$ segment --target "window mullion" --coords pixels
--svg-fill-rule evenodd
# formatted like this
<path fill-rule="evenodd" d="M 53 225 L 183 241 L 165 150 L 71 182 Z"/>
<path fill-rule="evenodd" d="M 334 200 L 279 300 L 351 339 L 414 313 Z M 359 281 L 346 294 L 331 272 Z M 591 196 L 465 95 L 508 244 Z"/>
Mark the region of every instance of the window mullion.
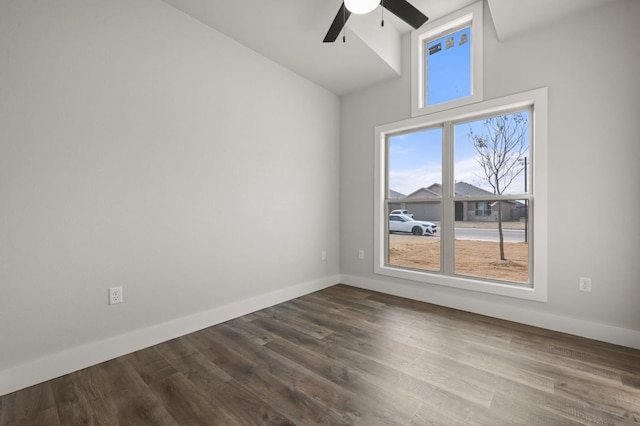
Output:
<path fill-rule="evenodd" d="M 453 135 L 454 135 L 452 122 L 446 122 L 443 124 L 442 151 L 442 201 L 441 206 L 442 210 L 441 233 L 441 247 L 442 253 L 441 260 L 443 273 L 451 275 L 454 271 L 454 248 L 455 226 L 455 215 L 453 197 L 454 193 L 453 168 L 454 151 L 453 148 Z"/>

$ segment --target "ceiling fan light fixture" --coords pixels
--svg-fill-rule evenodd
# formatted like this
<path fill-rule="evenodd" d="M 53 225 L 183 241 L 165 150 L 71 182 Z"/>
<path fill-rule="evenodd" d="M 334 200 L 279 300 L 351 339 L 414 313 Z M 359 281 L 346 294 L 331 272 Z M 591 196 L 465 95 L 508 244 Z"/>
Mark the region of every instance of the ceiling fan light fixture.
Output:
<path fill-rule="evenodd" d="M 379 4 L 380 4 L 380 0 L 344 0 L 345 7 L 351 12 L 355 14 L 366 14 L 371 12 L 376 9 Z"/>
<path fill-rule="evenodd" d="M 338 37 L 343 32 L 347 21 L 352 14 L 365 14 L 374 11 L 378 5 L 382 6 L 382 12 L 385 9 L 395 15 L 416 30 L 427 21 L 428 17 L 410 4 L 408 0 L 343 0 L 343 1 L 323 41 L 325 43 L 334 43 Z M 384 18 L 381 23 L 384 27 Z"/>

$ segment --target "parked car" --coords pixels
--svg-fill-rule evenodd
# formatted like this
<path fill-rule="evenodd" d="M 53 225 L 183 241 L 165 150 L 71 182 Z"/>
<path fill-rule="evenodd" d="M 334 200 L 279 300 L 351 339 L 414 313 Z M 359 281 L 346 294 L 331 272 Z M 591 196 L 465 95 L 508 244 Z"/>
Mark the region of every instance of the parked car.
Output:
<path fill-rule="evenodd" d="M 393 210 L 389 213 L 391 214 L 398 215 L 403 215 L 411 217 L 409 218 L 414 218 L 414 214 L 407 210 Z"/>
<path fill-rule="evenodd" d="M 396 232 L 411 233 L 414 235 L 436 235 L 436 226 L 434 223 L 426 221 L 417 221 L 407 215 L 397 214 L 389 214 L 389 232 Z"/>

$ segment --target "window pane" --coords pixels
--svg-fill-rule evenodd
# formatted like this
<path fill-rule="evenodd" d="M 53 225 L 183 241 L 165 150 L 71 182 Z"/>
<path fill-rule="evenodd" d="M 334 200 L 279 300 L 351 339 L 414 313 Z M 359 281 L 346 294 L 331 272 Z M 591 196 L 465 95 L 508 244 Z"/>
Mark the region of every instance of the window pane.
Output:
<path fill-rule="evenodd" d="M 529 109 L 509 114 L 458 124 L 454 128 L 455 147 L 454 162 L 455 195 L 460 197 L 499 194 L 503 195 L 528 193 L 526 174 L 528 173 L 530 156 L 529 147 L 531 130 L 530 115 Z"/>
<path fill-rule="evenodd" d="M 455 228 L 455 273 L 463 275 L 525 283 L 529 283 L 529 259 L 528 214 L 526 200 L 513 200 L 487 203 L 492 210 L 487 216 L 482 209 L 483 215 L 478 215 L 478 206 L 484 202 L 456 202 L 456 216 L 461 212 L 460 220 L 456 217 Z M 502 232 L 502 244 L 500 234 Z"/>
<path fill-rule="evenodd" d="M 471 27 L 469 26 L 432 41 L 426 41 L 424 54 L 426 82 L 425 87 L 426 104 L 430 106 L 469 96 L 471 95 Z"/>
<path fill-rule="evenodd" d="M 442 127 L 437 127 L 388 137 L 388 213 L 403 210 L 389 216 L 388 226 L 389 232 L 387 245 L 388 251 L 387 258 L 390 265 L 433 271 L 440 271 L 440 263 L 441 252 L 439 223 L 441 218 L 442 146 Z"/>
<path fill-rule="evenodd" d="M 420 202 L 409 204 L 410 210 L 415 217 L 412 218 L 400 215 L 390 214 L 389 219 L 388 252 L 388 261 L 389 265 L 429 271 L 441 271 L 441 260 L 440 225 L 439 218 L 441 214 L 441 202 Z M 403 220 L 408 218 L 412 220 Z"/>
<path fill-rule="evenodd" d="M 392 136 L 388 139 L 388 199 L 397 199 L 399 203 L 403 203 L 405 197 L 437 197 L 441 195 L 431 190 L 439 191 L 442 180 L 442 129 L 440 127 Z M 437 183 L 437 188 L 432 186 Z"/>

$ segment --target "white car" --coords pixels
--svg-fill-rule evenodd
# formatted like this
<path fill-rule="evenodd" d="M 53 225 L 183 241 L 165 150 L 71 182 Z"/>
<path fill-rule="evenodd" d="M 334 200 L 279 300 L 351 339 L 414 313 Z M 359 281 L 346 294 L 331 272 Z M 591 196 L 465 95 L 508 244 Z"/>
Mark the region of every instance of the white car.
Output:
<path fill-rule="evenodd" d="M 392 210 L 390 213 L 390 215 L 405 215 L 411 217 L 409 218 L 414 218 L 414 214 L 407 210 Z"/>
<path fill-rule="evenodd" d="M 407 215 L 397 214 L 390 214 L 389 219 L 389 232 L 396 232 L 411 233 L 414 235 L 436 235 L 436 226 L 434 223 L 426 221 L 417 221 Z"/>

